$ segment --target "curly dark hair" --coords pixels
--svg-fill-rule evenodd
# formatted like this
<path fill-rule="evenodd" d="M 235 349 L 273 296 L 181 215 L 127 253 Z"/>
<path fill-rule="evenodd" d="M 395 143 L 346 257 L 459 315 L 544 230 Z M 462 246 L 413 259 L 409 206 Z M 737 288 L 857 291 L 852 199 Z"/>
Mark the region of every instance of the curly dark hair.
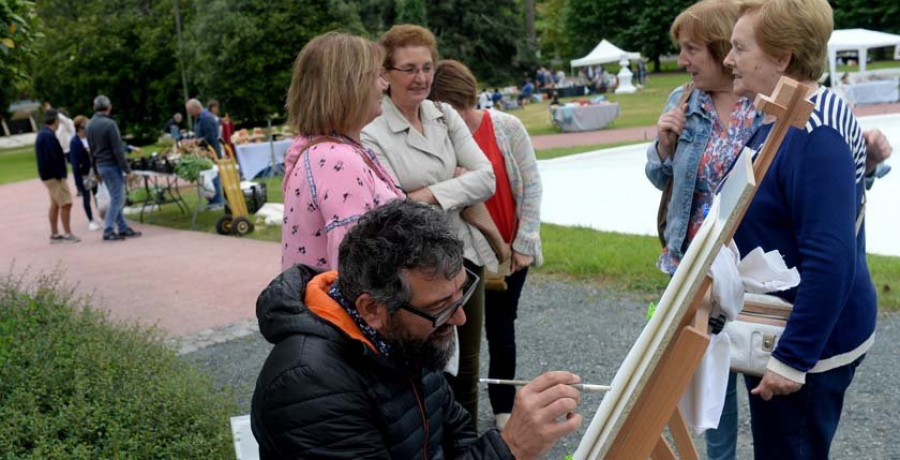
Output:
<path fill-rule="evenodd" d="M 363 215 L 355 227 L 345 236 L 339 248 L 338 276 L 338 287 L 345 298 L 354 303 L 363 293 L 368 293 L 376 300 L 386 305 L 391 313 L 410 300 L 411 294 L 402 272 L 406 270 L 422 270 L 429 277 L 442 276 L 449 281 L 463 269 L 463 242 L 451 231 L 444 213 L 430 206 L 410 200 L 396 200 Z"/>

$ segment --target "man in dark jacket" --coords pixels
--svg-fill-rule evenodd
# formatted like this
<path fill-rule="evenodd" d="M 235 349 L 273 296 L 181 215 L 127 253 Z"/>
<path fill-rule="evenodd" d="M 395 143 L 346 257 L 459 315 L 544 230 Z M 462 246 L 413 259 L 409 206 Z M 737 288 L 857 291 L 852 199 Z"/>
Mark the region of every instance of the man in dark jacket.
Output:
<path fill-rule="evenodd" d="M 38 170 L 40 178 L 46 187 L 50 197 L 49 219 L 51 228 L 50 243 L 77 242 L 81 240 L 73 235 L 70 228 L 70 216 L 72 204 L 72 198 L 67 181 L 67 170 L 65 154 L 55 134 L 60 122 L 58 112 L 54 109 L 47 109 L 44 114 L 44 125 L 36 136 L 35 148 Z M 65 234 L 58 234 L 58 221 L 61 221 Z"/>
<path fill-rule="evenodd" d="M 455 401 L 442 371 L 455 349 L 454 327 L 466 323 L 462 306 L 480 280 L 463 266 L 463 244 L 448 227 L 444 214 L 426 205 L 398 200 L 365 214 L 344 239 L 339 250 L 339 272 L 319 272 L 312 268 L 298 265 L 282 273 L 262 292 L 256 306 L 261 332 L 275 345 L 260 373 L 252 402 L 251 427 L 260 447 L 260 458 L 348 459 L 369 458 L 422 459 L 464 458 L 479 459 L 533 459 L 547 452 L 558 439 L 574 431 L 583 420 L 575 411 L 580 393 L 569 385 L 580 380 L 569 372 L 547 372 L 520 390 L 509 421 L 502 433 L 492 429 L 478 437 L 467 411 Z"/>
<path fill-rule="evenodd" d="M 121 241 L 127 238 L 139 237 L 142 233 L 129 227 L 123 215 L 126 191 L 124 175 L 131 175 L 131 170 L 125 158 L 125 148 L 117 124 L 110 116 L 112 105 L 110 99 L 102 94 L 94 98 L 94 107 L 95 113 L 87 125 L 87 138 L 94 167 L 109 192 L 110 200 L 106 214 L 103 237 L 103 241 Z M 115 225 L 118 229 L 118 234 L 114 230 Z"/>

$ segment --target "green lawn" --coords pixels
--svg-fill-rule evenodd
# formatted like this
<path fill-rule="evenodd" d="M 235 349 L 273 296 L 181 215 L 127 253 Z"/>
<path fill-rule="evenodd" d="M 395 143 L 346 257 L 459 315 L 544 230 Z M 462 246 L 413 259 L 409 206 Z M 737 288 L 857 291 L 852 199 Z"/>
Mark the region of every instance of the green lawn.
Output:
<path fill-rule="evenodd" d="M 587 152 L 598 150 L 642 143 L 644 141 L 623 141 L 614 143 L 589 145 L 583 146 L 555 148 L 536 151 L 536 156 L 538 160 L 543 160 L 566 156 Z"/>
<path fill-rule="evenodd" d="M 0 150 L 0 185 L 25 180 L 38 178 L 37 165 L 33 146 L 26 147 Z"/>
<path fill-rule="evenodd" d="M 687 73 L 674 73 L 652 74 L 646 87 L 633 94 L 605 94 L 607 101 L 620 103 L 620 116 L 605 129 L 610 129 L 651 126 L 655 125 L 669 95 L 673 89 L 687 82 L 689 78 Z M 549 112 L 549 100 L 538 103 L 531 103 L 521 109 L 509 112 L 520 118 L 531 136 L 560 133 L 561 131 L 552 124 Z M 563 102 L 578 100 L 588 100 L 597 96 L 590 95 L 582 97 L 562 98 Z"/>

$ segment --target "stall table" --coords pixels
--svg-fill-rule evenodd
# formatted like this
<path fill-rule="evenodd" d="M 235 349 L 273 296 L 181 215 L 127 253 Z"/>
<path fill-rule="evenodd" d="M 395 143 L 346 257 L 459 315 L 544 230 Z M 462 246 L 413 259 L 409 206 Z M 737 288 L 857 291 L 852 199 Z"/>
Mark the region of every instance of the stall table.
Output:
<path fill-rule="evenodd" d="M 889 103 L 900 101 L 900 79 L 896 78 L 891 79 L 870 81 L 847 85 L 846 89 L 849 96 L 855 105 L 859 105 Z"/>
<path fill-rule="evenodd" d="M 581 106 L 551 106 L 551 114 L 554 124 L 562 128 L 563 132 L 573 132 L 599 130 L 611 123 L 620 113 L 619 103 L 600 103 L 596 104 Z"/>
<path fill-rule="evenodd" d="M 283 164 L 287 149 L 292 144 L 292 139 L 286 139 L 271 143 L 271 148 L 269 142 L 245 144 L 240 144 L 235 146 L 235 152 L 240 168 L 241 177 L 245 180 L 251 180 L 271 166 L 275 166 Z M 272 159 L 272 148 L 274 149 L 275 157 L 275 165 L 271 165 Z"/>
<path fill-rule="evenodd" d="M 175 204 L 183 214 L 186 213 L 187 205 L 180 194 L 178 187 L 178 176 L 174 174 L 170 174 L 147 170 L 133 170 L 132 173 L 136 176 L 142 178 L 146 197 L 141 204 L 139 219 L 143 224 L 143 217 L 145 210 L 149 207 L 155 206 L 160 207 L 165 204 Z"/>

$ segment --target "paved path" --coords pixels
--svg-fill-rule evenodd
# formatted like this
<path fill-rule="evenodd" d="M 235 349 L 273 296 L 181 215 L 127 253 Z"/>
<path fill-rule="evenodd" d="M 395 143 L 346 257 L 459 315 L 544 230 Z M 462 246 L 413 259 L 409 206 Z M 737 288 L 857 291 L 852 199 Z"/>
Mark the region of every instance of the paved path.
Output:
<path fill-rule="evenodd" d="M 639 142 L 652 141 L 656 136 L 656 126 L 614 129 L 583 132 L 533 136 L 532 140 L 535 150 L 615 143 L 622 142 Z M 900 103 L 892 103 L 867 106 L 859 106 L 854 109 L 854 114 L 858 117 L 864 116 L 900 113 Z"/>
<path fill-rule="evenodd" d="M 0 221 L 0 262 L 5 272 L 12 263 L 19 274 L 27 267 L 30 276 L 59 267 L 66 282 L 77 283 L 78 292 L 84 294 L 96 293 L 99 298 L 95 305 L 109 310 L 113 319 L 158 326 L 176 336 L 192 334 L 255 318 L 255 301 L 259 293 L 280 270 L 280 252 L 278 244 L 133 223 L 134 227 L 144 233 L 142 237 L 121 242 L 101 242 L 101 232 L 87 232 L 87 220 L 78 200 L 72 211 L 72 230 L 83 239 L 80 243 L 51 245 L 46 214 L 49 202 L 45 188 L 38 179 L 0 186 L 0 209 L 4 209 L 4 217 Z M 75 190 L 70 176 L 70 188 Z"/>

